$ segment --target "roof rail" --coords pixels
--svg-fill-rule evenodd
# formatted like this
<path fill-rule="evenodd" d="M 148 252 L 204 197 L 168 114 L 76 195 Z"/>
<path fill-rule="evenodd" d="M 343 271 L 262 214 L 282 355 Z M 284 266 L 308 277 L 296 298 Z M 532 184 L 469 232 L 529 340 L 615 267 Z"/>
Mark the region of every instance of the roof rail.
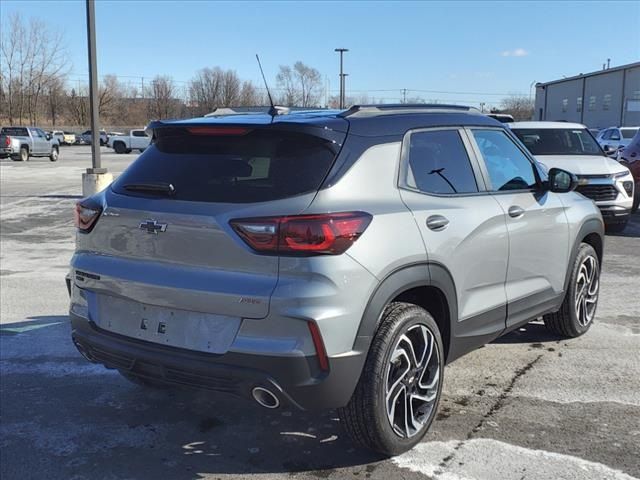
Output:
<path fill-rule="evenodd" d="M 446 104 L 374 104 L 370 105 L 355 105 L 340 114 L 341 117 L 358 116 L 370 116 L 388 114 L 411 113 L 453 112 L 451 111 L 460 112 L 480 113 L 480 111 L 474 107 Z"/>

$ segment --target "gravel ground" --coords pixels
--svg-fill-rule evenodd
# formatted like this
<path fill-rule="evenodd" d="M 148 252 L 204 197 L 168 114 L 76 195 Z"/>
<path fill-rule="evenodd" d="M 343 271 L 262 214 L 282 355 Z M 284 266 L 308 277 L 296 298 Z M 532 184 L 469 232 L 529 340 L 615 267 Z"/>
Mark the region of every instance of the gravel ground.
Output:
<path fill-rule="evenodd" d="M 208 394 L 179 391 L 147 391 L 126 382 L 116 373 L 85 362 L 71 345 L 67 315 L 68 299 L 63 280 L 73 248 L 72 205 L 80 196 L 80 174 L 90 164 L 89 147 L 63 147 L 59 163 L 36 159 L 24 164 L 0 160 L 0 348 L 0 441 L 2 478 L 97 479 L 132 478 L 190 479 L 199 478 L 327 478 L 471 480 L 515 479 L 629 479 L 640 476 L 640 319 L 640 215 L 636 215 L 623 235 L 607 237 L 601 296 L 596 324 L 580 339 L 562 340 L 548 334 L 540 323 L 532 323 L 460 359 L 446 369 L 442 405 L 426 439 L 412 451 L 389 460 L 353 447 L 344 436 L 334 412 L 315 414 L 260 409 L 247 401 Z M 104 149 L 104 165 L 117 175 L 136 155 L 116 155 Z"/>

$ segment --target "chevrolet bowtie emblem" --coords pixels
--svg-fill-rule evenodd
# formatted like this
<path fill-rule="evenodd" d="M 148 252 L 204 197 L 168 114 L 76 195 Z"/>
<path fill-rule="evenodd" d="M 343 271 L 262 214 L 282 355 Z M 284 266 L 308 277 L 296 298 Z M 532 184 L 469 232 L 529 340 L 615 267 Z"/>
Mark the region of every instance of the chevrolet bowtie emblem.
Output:
<path fill-rule="evenodd" d="M 165 232 L 167 228 L 167 223 L 159 223 L 155 220 L 147 220 L 140 223 L 139 228 L 146 231 L 150 234 L 156 234 L 156 235 L 160 232 Z"/>

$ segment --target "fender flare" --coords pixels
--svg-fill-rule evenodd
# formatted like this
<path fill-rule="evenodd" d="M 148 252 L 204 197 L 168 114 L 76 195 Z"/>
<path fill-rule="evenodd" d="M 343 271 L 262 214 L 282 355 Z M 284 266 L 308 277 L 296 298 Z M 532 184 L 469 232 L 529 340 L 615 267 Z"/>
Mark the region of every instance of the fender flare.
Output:
<path fill-rule="evenodd" d="M 601 218 L 595 217 L 590 217 L 581 226 L 576 235 L 571 250 L 564 283 L 564 288 L 565 296 L 568 289 L 571 275 L 578 252 L 580 246 L 584 238 L 591 234 L 597 234 L 600 239 L 602 249 L 599 253 L 600 268 L 602 266 L 602 262 L 604 251 L 604 224 Z"/>
<path fill-rule="evenodd" d="M 445 267 L 437 263 L 429 262 L 424 262 L 401 267 L 388 274 L 379 284 L 369 299 L 359 327 L 354 345 L 354 350 L 367 352 L 378 328 L 386 305 L 403 292 L 418 287 L 434 287 L 439 289 L 445 297 L 448 307 L 448 318 L 443 321 L 449 322 L 449 344 L 451 343 L 454 327 L 458 317 L 457 308 L 457 298 L 455 284 L 451 275 Z M 444 347 L 449 351 L 450 344 Z"/>

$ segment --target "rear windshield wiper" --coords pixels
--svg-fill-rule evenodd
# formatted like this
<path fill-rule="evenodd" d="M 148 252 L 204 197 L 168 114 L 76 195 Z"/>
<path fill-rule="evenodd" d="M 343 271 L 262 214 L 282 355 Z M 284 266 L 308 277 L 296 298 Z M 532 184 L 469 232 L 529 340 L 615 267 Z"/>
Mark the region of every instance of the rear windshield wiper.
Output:
<path fill-rule="evenodd" d="M 175 194 L 175 187 L 170 183 L 163 183 L 159 182 L 157 183 L 135 183 L 125 184 L 123 187 L 125 190 L 142 192 L 154 194 L 161 194 L 171 196 Z"/>

